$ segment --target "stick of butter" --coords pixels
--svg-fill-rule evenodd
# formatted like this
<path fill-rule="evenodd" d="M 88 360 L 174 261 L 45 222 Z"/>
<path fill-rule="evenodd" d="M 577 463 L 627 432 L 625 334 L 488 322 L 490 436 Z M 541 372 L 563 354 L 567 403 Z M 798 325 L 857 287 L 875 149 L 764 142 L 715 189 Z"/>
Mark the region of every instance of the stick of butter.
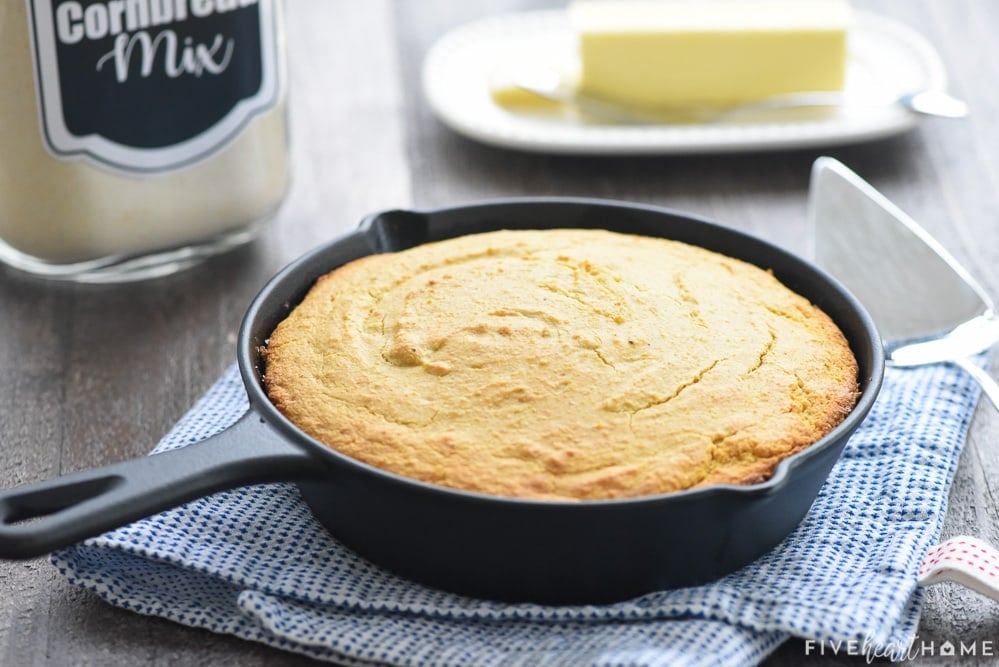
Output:
<path fill-rule="evenodd" d="M 847 0 L 724 0 L 701 2 L 666 0 L 579 0 L 569 5 L 570 20 L 579 38 L 579 92 L 634 107 L 726 106 L 792 92 L 841 90 L 844 86 L 850 9 Z"/>

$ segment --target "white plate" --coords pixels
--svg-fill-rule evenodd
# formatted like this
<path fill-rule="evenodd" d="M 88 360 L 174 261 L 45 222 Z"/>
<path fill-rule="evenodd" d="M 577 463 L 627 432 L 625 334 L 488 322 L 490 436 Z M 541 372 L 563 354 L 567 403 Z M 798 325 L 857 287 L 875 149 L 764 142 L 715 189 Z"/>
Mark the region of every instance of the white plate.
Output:
<path fill-rule="evenodd" d="M 495 104 L 490 94 L 490 81 L 514 60 L 557 68 L 574 49 L 572 33 L 564 10 L 553 10 L 495 16 L 464 25 L 443 36 L 428 52 L 423 67 L 423 88 L 429 104 L 439 119 L 458 133 L 487 144 L 532 151 L 584 154 L 655 154 L 728 152 L 825 146 L 872 140 L 911 130 L 919 121 L 918 115 L 898 107 L 850 106 L 808 116 L 797 110 L 754 122 L 665 125 L 607 125 L 584 122 L 569 116 L 512 113 Z M 920 34 L 894 20 L 856 10 L 848 41 L 849 56 L 846 91 L 850 96 L 872 92 L 882 96 L 891 91 L 899 93 L 946 88 L 946 74 L 936 51 Z"/>

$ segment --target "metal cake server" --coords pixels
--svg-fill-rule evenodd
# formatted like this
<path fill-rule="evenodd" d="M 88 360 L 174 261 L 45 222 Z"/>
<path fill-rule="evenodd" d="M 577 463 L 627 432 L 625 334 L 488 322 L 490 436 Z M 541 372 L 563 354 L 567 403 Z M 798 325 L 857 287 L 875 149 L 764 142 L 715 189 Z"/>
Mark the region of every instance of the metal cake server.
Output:
<path fill-rule="evenodd" d="M 970 373 L 993 403 L 999 409 L 999 385 L 969 358 L 999 342 L 999 323 L 992 302 L 983 289 L 957 261 L 918 224 L 865 181 L 835 159 L 821 156 L 813 165 L 808 210 L 815 262 L 843 283 L 867 307 L 883 338 L 887 365 L 899 367 L 911 367 L 937 363 L 953 363 Z M 929 549 L 916 576 L 920 587 L 950 581 L 999 601 L 999 550 L 972 536 L 957 536 Z"/>
<path fill-rule="evenodd" d="M 832 157 L 818 157 L 812 168 L 808 217 L 811 226 L 814 262 L 841 281 L 868 309 L 882 335 L 888 366 L 909 367 L 948 362 L 961 367 L 977 381 L 993 404 L 999 409 L 999 385 L 969 358 L 999 343 L 999 321 L 993 303 L 983 289 L 953 257 L 916 222 L 856 174 Z"/>

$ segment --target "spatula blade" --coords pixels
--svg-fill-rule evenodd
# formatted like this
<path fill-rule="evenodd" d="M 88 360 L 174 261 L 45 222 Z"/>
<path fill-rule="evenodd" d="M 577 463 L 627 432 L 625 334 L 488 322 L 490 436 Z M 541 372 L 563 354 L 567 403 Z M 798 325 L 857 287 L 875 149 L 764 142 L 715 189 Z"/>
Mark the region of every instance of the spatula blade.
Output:
<path fill-rule="evenodd" d="M 992 309 L 992 305 L 985 293 L 964 268 L 934 239 L 910 217 L 855 173 L 833 158 L 821 157 L 814 163 L 811 177 L 808 217 L 812 232 L 814 262 L 846 286 L 868 309 L 888 346 L 935 338 L 950 332 L 959 325 Z"/>

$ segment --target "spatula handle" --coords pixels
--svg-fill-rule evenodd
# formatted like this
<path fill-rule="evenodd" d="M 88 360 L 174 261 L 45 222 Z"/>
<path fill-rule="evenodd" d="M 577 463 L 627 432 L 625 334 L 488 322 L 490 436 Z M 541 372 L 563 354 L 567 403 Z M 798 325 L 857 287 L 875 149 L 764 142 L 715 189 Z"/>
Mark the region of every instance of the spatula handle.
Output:
<path fill-rule="evenodd" d="M 987 373 L 978 366 L 969 358 L 958 358 L 953 360 L 953 362 L 972 376 L 995 407 L 999 410 L 999 384 Z"/>
<path fill-rule="evenodd" d="M 992 599 L 999 600 L 999 551 L 984 541 L 971 536 L 958 536 L 931 548 L 927 553 L 920 568 L 918 582 L 922 587 L 946 581 L 960 584 Z"/>

